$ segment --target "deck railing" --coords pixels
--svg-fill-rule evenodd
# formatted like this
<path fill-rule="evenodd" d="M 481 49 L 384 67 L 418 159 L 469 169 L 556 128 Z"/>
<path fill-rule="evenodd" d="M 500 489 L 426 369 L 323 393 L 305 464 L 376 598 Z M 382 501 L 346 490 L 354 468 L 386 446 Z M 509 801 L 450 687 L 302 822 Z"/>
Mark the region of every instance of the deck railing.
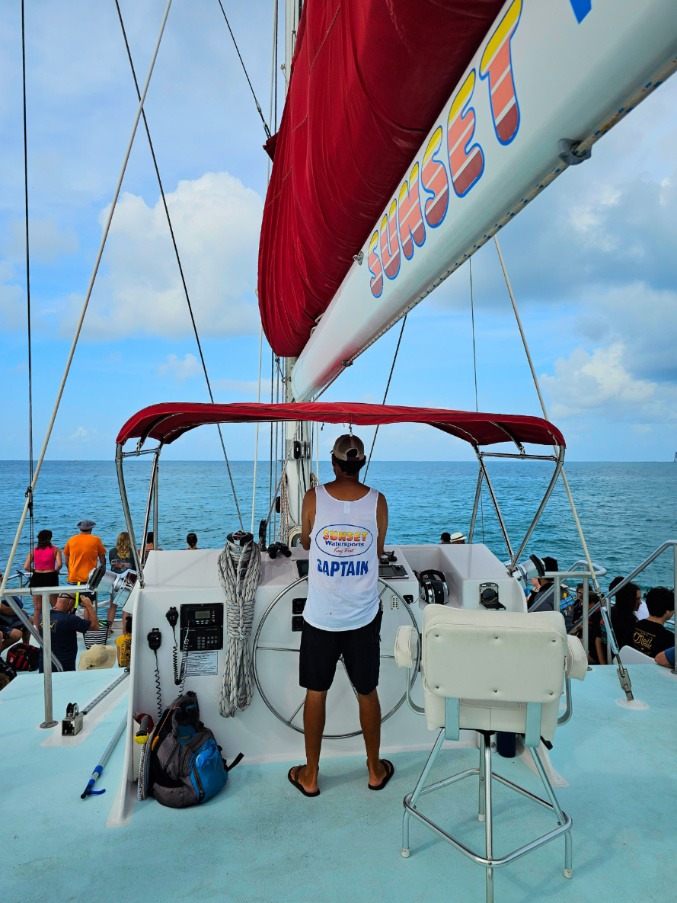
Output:
<path fill-rule="evenodd" d="M 575 633 L 582 624 L 583 642 L 587 655 L 589 642 L 588 635 L 588 625 L 589 617 L 599 610 L 605 625 L 607 637 L 607 660 L 616 659 L 620 684 L 630 702 L 633 698 L 630 678 L 622 663 L 618 645 L 611 622 L 610 613 L 610 604 L 612 596 L 632 581 L 663 554 L 672 549 L 673 561 L 673 592 L 677 585 L 677 540 L 668 540 L 663 543 L 618 584 L 614 587 L 613 592 L 601 596 L 600 601 L 589 607 L 589 582 L 591 575 L 589 571 L 578 575 L 582 577 L 583 587 L 583 610 L 581 619 L 573 624 L 568 633 Z M 557 599 L 561 594 L 560 587 L 562 578 L 571 575 L 567 574 L 556 575 L 554 591 Z M 677 673 L 673 664 L 672 674 Z M 675 648 L 677 648 L 677 633 L 675 639 Z"/>
<path fill-rule="evenodd" d="M 667 551 L 672 550 L 673 556 L 673 592 L 677 587 L 677 540 L 669 540 L 663 543 L 614 588 L 612 596 L 632 581 L 651 564 Z M 618 645 L 610 623 L 607 629 L 607 650 L 608 654 L 618 655 Z M 592 610 L 591 615 L 599 608 L 604 608 L 608 609 L 611 596 L 607 593 Z M 677 633 L 675 639 L 675 647 L 677 647 Z M 677 673 L 673 665 L 673 673 Z M 613 645 L 609 640 L 613 639 Z"/>
<path fill-rule="evenodd" d="M 43 650 L 44 701 L 45 711 L 44 721 L 39 727 L 46 728 L 55 726 L 57 722 L 53 719 L 52 671 L 54 666 L 58 671 L 64 671 L 61 663 L 51 650 L 51 630 L 44 631 L 44 635 L 40 633 L 21 606 L 11 596 L 31 597 L 39 594 L 42 598 L 42 612 L 51 611 L 49 596 L 61 593 L 73 593 L 89 591 L 88 587 L 63 585 L 54 587 L 40 587 L 39 591 L 23 585 L 21 580 L 21 585 L 6 591 L 3 600 L 12 610 Z M 12 575 L 8 580 L 20 575 Z"/>

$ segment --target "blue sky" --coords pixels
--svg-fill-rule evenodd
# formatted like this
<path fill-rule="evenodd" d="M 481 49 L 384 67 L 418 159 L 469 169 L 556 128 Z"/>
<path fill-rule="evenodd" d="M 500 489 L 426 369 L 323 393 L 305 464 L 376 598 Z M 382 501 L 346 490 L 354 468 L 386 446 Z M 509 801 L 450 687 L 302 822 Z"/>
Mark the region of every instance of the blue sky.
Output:
<path fill-rule="evenodd" d="M 550 416 L 566 435 L 571 460 L 671 460 L 677 447 L 677 157 L 677 79 L 673 78 L 593 148 L 592 160 L 566 172 L 499 235 Z M 174 4 L 146 104 L 146 109 L 215 395 L 220 402 L 256 399 L 259 337 L 255 292 L 258 233 L 269 162 L 261 147 L 265 137 L 216 0 Z M 28 123 L 35 447 L 38 452 L 54 402 L 136 110 L 136 100 L 114 4 L 74 0 L 32 0 L 27 6 Z M 208 400 L 145 137 L 138 133 L 119 205 L 48 452 L 54 459 L 113 459 L 115 435 L 128 416 L 145 405 L 168 400 Z M 28 445 L 25 260 L 24 253 L 20 2 L 0 5 L 0 314 L 5 390 L 3 459 L 26 458 Z M 410 314 L 388 398 L 393 403 L 475 408 L 468 264 Z M 479 409 L 534 414 L 540 412 L 492 242 L 472 262 Z M 271 0 L 224 3 L 267 119 L 270 90 Z M 398 327 L 360 358 L 323 397 L 327 400 L 381 401 L 399 331 Z M 391 428 L 376 448 L 375 457 L 399 459 L 468 458 L 463 445 L 410 428 Z M 125 0 L 121 5 L 140 82 L 144 79 L 164 7 L 163 0 Z M 168 450 L 173 458 L 219 458 L 216 431 L 202 430 Z M 228 427 L 225 436 L 231 458 L 253 458 L 253 430 Z M 265 395 L 269 390 L 270 356 L 264 351 Z"/>

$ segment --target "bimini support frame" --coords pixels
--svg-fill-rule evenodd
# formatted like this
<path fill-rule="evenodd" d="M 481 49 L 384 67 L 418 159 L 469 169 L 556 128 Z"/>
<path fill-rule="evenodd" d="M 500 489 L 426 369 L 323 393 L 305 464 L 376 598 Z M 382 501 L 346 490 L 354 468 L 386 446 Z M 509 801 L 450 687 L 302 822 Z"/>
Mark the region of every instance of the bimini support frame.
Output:
<path fill-rule="evenodd" d="M 510 557 L 509 573 L 515 573 L 517 563 L 550 496 L 562 467 L 566 442 L 559 430 L 547 420 L 526 415 L 510 415 L 399 406 L 335 402 L 265 404 L 257 403 L 236 403 L 223 405 L 173 402 L 145 408 L 129 419 L 118 434 L 116 446 L 116 464 L 124 514 L 132 543 L 135 564 L 143 587 L 142 554 L 137 554 L 137 544 L 128 503 L 123 471 L 124 457 L 150 453 L 154 455 L 142 539 L 147 535 L 152 509 L 155 540 L 159 535 L 159 457 L 164 445 L 170 444 L 189 431 L 203 425 L 221 423 L 296 422 L 304 425 L 308 422 L 330 423 L 349 427 L 393 423 L 425 423 L 470 444 L 478 458 L 479 474 L 469 533 L 472 540 L 481 494 L 482 481 L 486 481 Z M 556 469 L 537 512 L 518 550 L 514 552 L 495 492 L 485 465 L 486 457 L 552 461 Z M 488 452 L 481 448 L 511 442 L 517 449 L 517 453 Z M 524 444 L 553 448 L 553 454 L 526 454 Z M 137 440 L 134 451 L 123 452 L 124 443 L 133 438 Z M 143 449 L 147 439 L 153 439 L 158 443 L 154 448 Z"/>
<path fill-rule="evenodd" d="M 158 534 L 158 523 L 159 517 L 158 500 L 158 482 L 159 458 L 162 448 L 162 442 L 158 446 L 148 449 L 142 449 L 138 446 L 134 451 L 124 452 L 121 445 L 116 445 L 115 464 L 122 507 L 126 525 L 130 538 L 131 549 L 138 581 L 142 588 L 144 584 L 142 557 L 138 551 L 141 547 L 137 542 L 130 510 L 124 474 L 123 462 L 125 457 L 138 456 L 144 454 L 150 454 L 154 455 L 148 493 L 143 532 L 143 543 L 144 547 L 149 524 L 151 505 L 153 505 L 153 511 L 155 538 Z"/>
<path fill-rule="evenodd" d="M 521 451 L 517 454 L 513 453 L 483 452 L 476 448 L 479 467 L 478 477 L 468 536 L 468 540 L 472 542 L 481 497 L 482 483 L 486 483 L 498 520 L 510 558 L 508 570 L 511 575 L 517 571 L 517 565 L 554 489 L 564 463 L 564 447 L 554 445 L 555 455 L 541 455 L 527 454 L 521 446 L 517 443 Z M 495 492 L 485 464 L 485 459 L 489 457 L 519 460 L 539 460 L 550 461 L 554 463 L 554 470 L 546 491 L 516 553 L 514 552 Z"/>

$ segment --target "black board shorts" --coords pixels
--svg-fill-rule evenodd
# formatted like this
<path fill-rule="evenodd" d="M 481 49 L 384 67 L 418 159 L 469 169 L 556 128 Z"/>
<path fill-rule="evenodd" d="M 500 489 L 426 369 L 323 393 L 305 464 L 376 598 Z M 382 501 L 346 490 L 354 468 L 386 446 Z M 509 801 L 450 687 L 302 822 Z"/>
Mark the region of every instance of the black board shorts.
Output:
<path fill-rule="evenodd" d="M 328 631 L 317 628 L 304 621 L 301 639 L 299 666 L 299 684 L 306 689 L 323 692 L 330 688 L 334 678 L 338 660 L 342 656 L 349 677 L 357 693 L 366 696 L 378 687 L 380 660 L 380 630 L 383 612 L 379 610 L 372 622 L 358 629 L 343 631 Z"/>

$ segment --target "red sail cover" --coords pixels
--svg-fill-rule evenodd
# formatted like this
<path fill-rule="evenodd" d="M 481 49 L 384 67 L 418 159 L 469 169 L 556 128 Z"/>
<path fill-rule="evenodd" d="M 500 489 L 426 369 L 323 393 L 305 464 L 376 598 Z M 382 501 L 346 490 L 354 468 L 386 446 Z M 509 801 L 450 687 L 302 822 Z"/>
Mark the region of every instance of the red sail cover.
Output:
<path fill-rule="evenodd" d="M 259 260 L 258 292 L 263 328 L 274 353 L 284 357 L 299 356 L 318 317 L 325 311 L 405 171 L 502 6 L 501 0 L 307 0 L 301 19 L 288 94 L 274 152 L 274 163 L 263 215 Z"/>
<path fill-rule="evenodd" d="M 545 419 L 527 415 L 496 414 L 403 406 L 337 402 L 316 402 L 275 404 L 251 403 L 211 404 L 170 402 L 157 404 L 143 409 L 129 419 L 119 432 L 116 443 L 120 446 L 135 437 L 141 446 L 148 438 L 169 445 L 187 432 L 200 426 L 221 423 L 306 421 L 360 426 L 396 423 L 425 423 L 466 441 L 475 447 L 507 442 L 565 447 L 564 438 L 558 428 Z"/>

